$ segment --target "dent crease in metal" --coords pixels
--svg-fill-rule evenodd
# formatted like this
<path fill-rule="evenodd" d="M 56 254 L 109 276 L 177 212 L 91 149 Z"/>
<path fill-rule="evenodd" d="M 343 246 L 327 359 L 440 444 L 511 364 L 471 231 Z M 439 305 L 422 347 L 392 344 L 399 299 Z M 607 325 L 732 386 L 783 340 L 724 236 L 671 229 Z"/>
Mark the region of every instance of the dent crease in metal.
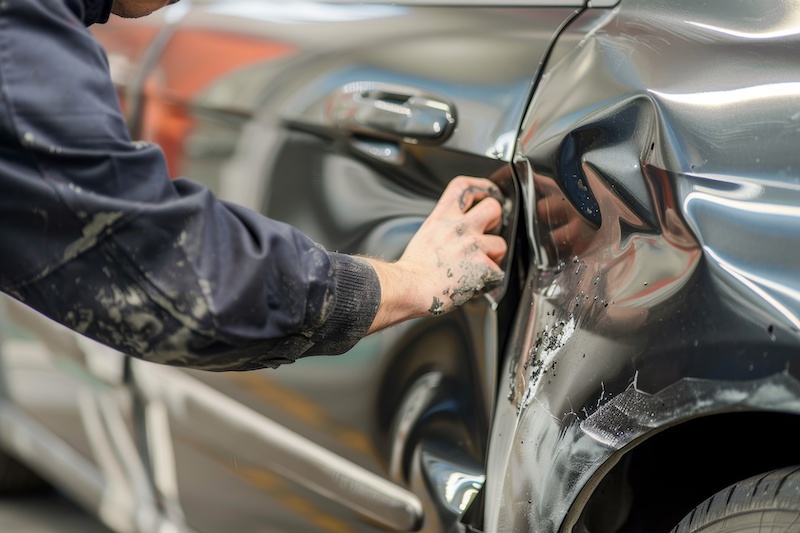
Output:
<path fill-rule="evenodd" d="M 800 141 L 800 90 L 797 86 L 800 6 L 792 3 L 732 5 L 726 3 L 628 1 L 598 17 L 596 10 L 578 18 L 560 37 L 562 43 L 575 42 L 571 50 L 559 49 L 545 69 L 523 124 L 514 160 L 526 205 L 528 232 L 538 265 L 529 275 L 506 356 L 507 385 L 499 391 L 487 468 L 485 531 L 557 532 L 590 477 L 619 450 L 671 426 L 704 415 L 737 411 L 800 413 L 800 285 L 796 250 L 800 249 L 800 166 L 795 159 Z"/>

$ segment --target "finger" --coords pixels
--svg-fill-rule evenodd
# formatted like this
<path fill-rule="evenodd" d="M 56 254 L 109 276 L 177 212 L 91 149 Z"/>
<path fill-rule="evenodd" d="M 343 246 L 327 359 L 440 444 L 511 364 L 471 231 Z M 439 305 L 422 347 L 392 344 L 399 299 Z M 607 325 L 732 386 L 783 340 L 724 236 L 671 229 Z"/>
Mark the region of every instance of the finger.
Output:
<path fill-rule="evenodd" d="M 574 228 L 570 224 L 562 225 L 550 232 L 550 237 L 556 249 L 562 252 L 568 251 L 572 245 L 572 239 Z"/>
<path fill-rule="evenodd" d="M 580 217 L 572 218 L 567 224 L 558 227 L 550 232 L 551 237 L 557 249 L 562 252 L 567 251 L 573 251 L 576 246 L 584 246 L 594 233 L 594 229 Z"/>
<path fill-rule="evenodd" d="M 451 215 L 457 212 L 463 213 L 470 209 L 475 203 L 489 196 L 500 198 L 501 194 L 496 185 L 488 179 L 463 176 L 460 176 L 451 180 L 437 204 L 437 209 L 443 210 L 447 211 Z"/>
<path fill-rule="evenodd" d="M 486 233 L 500 226 L 502 219 L 502 207 L 496 199 L 490 197 L 482 200 L 469 211 L 465 215 L 466 222 L 473 227 L 477 227 L 481 233 Z"/>
<path fill-rule="evenodd" d="M 490 270 L 484 278 L 484 285 L 480 292 L 485 293 L 490 291 L 501 285 L 505 277 L 505 272 L 496 265 L 492 264 L 491 263 Z"/>
<path fill-rule="evenodd" d="M 554 198 L 540 198 L 536 204 L 536 213 L 540 221 L 545 221 L 551 227 L 562 225 L 568 221 L 571 209 L 571 205 L 564 201 L 560 201 Z"/>
<path fill-rule="evenodd" d="M 480 250 L 493 262 L 498 265 L 504 258 L 507 252 L 507 242 L 501 236 L 486 234 L 479 237 L 477 241 Z"/>

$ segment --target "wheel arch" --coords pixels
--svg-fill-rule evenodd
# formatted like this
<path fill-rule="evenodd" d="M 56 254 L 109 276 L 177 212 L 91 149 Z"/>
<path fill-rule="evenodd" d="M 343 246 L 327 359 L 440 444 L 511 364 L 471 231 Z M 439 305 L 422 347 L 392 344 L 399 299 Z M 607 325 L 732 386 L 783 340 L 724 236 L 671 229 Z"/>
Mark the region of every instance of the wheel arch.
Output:
<path fill-rule="evenodd" d="M 788 435 L 796 435 L 800 429 L 800 412 L 767 408 L 763 409 L 708 413 L 690 417 L 643 435 L 615 453 L 606 463 L 607 467 L 598 471 L 594 483 L 588 483 L 578 497 L 581 514 L 572 520 L 567 519 L 561 531 L 604 533 L 622 533 L 638 531 L 668 532 L 697 505 L 728 485 L 762 472 L 800 463 L 800 450 Z"/>

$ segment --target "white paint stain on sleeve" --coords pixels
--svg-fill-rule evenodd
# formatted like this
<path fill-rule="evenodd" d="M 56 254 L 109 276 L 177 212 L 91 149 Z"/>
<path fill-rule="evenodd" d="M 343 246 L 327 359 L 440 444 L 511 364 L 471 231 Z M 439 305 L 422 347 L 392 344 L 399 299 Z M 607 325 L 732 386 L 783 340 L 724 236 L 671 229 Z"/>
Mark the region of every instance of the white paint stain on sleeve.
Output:
<path fill-rule="evenodd" d="M 63 259 L 65 262 L 73 259 L 82 253 L 93 248 L 97 243 L 99 238 L 118 220 L 123 216 L 123 212 L 101 212 L 94 215 L 91 221 L 84 226 L 82 230 L 82 237 L 73 242 L 67 246 L 64 252 Z"/>

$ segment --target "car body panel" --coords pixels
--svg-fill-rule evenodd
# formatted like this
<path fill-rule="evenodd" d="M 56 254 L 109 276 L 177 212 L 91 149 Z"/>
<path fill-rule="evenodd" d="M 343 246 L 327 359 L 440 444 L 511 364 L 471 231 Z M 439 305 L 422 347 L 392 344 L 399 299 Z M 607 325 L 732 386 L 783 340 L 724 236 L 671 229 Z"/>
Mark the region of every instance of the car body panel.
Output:
<path fill-rule="evenodd" d="M 522 130 L 517 162 L 539 266 L 530 275 L 506 359 L 507 385 L 500 388 L 487 468 L 486 531 L 589 531 L 579 515 L 600 478 L 627 452 L 661 431 L 699 417 L 731 412 L 752 411 L 800 414 L 800 351 L 800 287 L 798 273 L 800 179 L 796 147 L 800 145 L 800 89 L 796 53 L 800 46 L 800 10 L 791 2 L 733 4 L 632 0 L 603 15 L 592 13 L 570 26 L 575 46 L 547 65 Z"/>
<path fill-rule="evenodd" d="M 793 2 L 590 1 L 524 2 L 308 2 L 269 0 L 185 0 L 142 20 L 116 20 L 92 30 L 108 51 L 111 72 L 133 135 L 163 145 L 173 176 L 185 174 L 231 200 L 296 226 L 332 250 L 396 259 L 451 177 L 463 173 L 493 178 L 506 195 L 502 234 L 510 243 L 505 286 L 444 317 L 411 321 L 364 339 L 344 356 L 308 358 L 276 370 L 221 374 L 177 369 L 124 358 L 33 315 L 9 311 L 3 355 L 0 439 L 117 531 L 408 531 L 667 532 L 683 514 L 679 494 L 655 498 L 651 521 L 631 522 L 647 485 L 633 485 L 626 467 L 647 478 L 656 462 L 676 467 L 658 478 L 687 478 L 702 439 L 741 453 L 725 475 L 736 481 L 749 468 L 800 463 L 793 449 L 771 454 L 800 414 L 797 259 L 799 101 L 797 57 L 800 13 Z M 654 452 L 648 463 L 630 459 L 661 437 L 675 434 L 686 443 L 676 460 Z M 714 474 L 683 489 L 690 510 L 700 492 L 728 478 Z M 714 419 L 727 429 L 715 440 L 692 429 Z M 783 414 L 754 425 L 721 416 Z M 55 381 L 66 396 L 41 395 Z M 755 443 L 750 433 L 762 434 L 770 444 Z"/>

